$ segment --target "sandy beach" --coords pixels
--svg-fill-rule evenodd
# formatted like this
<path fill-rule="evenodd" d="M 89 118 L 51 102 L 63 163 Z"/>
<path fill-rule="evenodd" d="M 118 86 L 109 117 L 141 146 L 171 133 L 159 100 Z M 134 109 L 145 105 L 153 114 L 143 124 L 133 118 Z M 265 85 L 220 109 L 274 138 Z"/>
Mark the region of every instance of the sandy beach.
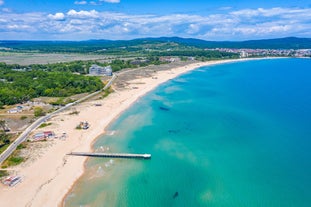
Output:
<path fill-rule="evenodd" d="M 74 184 L 77 179 L 83 174 L 84 168 L 85 157 L 78 157 L 65 155 L 71 152 L 90 152 L 92 149 L 92 144 L 97 137 L 105 133 L 105 129 L 109 123 L 115 119 L 125 110 L 130 106 L 140 97 L 152 90 L 160 84 L 181 74 L 203 66 L 215 64 L 246 60 L 241 59 L 237 60 L 229 60 L 191 63 L 187 65 L 166 70 L 156 71 L 150 76 L 140 76 L 135 80 L 130 80 L 121 90 L 120 87 L 114 87 L 115 92 L 103 99 L 99 100 L 87 101 L 59 114 L 47 122 L 53 124 L 37 131 L 53 130 L 57 136 L 66 132 L 66 139 L 63 140 L 59 139 L 52 140 L 48 147 L 42 148 L 36 159 L 27 161 L 23 164 L 13 169 L 22 178 L 22 182 L 13 187 L 0 186 L 0 206 L 28 206 L 37 207 L 62 206 L 62 200 Z M 90 124 L 90 128 L 86 130 L 77 130 L 76 127 L 82 121 L 86 121 Z M 69 114 L 75 110 L 79 114 Z"/>

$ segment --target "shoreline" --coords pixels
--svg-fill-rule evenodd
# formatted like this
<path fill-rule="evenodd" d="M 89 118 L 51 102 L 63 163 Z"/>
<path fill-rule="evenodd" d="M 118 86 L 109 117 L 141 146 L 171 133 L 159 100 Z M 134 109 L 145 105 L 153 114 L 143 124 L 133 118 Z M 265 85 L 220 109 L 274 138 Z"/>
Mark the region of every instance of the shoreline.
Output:
<path fill-rule="evenodd" d="M 127 82 L 130 84 L 122 90 L 117 90 L 104 99 L 93 101 L 87 101 L 72 108 L 80 112 L 78 115 L 68 115 L 71 109 L 64 111 L 48 121 L 54 124 L 43 129 L 55 131 L 57 135 L 65 131 L 68 136 L 65 141 L 61 140 L 52 141 L 52 146 L 45 150 L 38 159 L 30 163 L 25 162 L 26 166 L 19 166 L 13 169 L 23 177 L 23 182 L 12 188 L 6 187 L 0 189 L 0 200 L 2 205 L 7 206 L 63 206 L 65 199 L 85 170 L 85 163 L 88 158 L 69 156 L 65 155 L 73 151 L 83 151 L 87 152 L 93 150 L 93 146 L 96 140 L 105 133 L 107 126 L 117 119 L 126 110 L 140 98 L 160 85 L 169 80 L 196 69 L 206 66 L 244 61 L 268 59 L 273 58 L 249 58 L 245 59 L 236 59 L 220 60 L 205 62 L 198 62 L 187 64 L 183 66 L 171 68 L 167 70 L 158 71 L 154 72 L 152 77 L 140 77 Z M 75 127 L 79 122 L 86 120 L 92 125 L 88 130 L 76 130 Z M 104 106 L 94 106 L 95 103 L 100 103 Z"/>

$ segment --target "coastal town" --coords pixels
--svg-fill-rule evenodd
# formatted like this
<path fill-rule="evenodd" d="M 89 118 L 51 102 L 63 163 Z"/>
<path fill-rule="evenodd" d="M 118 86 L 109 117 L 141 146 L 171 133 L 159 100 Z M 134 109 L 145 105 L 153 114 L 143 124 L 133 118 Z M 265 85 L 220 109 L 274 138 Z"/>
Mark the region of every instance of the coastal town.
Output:
<path fill-rule="evenodd" d="M 236 53 L 240 54 L 241 59 L 242 58 L 253 57 L 300 57 L 298 58 L 307 57 L 311 57 L 311 49 L 249 49 L 245 48 L 240 49 L 226 48 L 218 48 L 214 49 L 204 49 L 206 50 L 228 52 Z"/>

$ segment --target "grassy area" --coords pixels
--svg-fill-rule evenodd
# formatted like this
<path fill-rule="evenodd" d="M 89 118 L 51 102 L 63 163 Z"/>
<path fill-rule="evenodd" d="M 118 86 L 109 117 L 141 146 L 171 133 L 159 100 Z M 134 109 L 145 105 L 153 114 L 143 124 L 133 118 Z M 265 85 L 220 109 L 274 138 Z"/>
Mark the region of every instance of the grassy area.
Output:
<path fill-rule="evenodd" d="M 12 136 L 3 132 L 0 129 L 0 153 L 4 152 L 7 149 L 11 142 Z"/>
<path fill-rule="evenodd" d="M 8 147 L 9 146 L 9 142 L 8 144 L 1 145 L 0 148 L 0 153 L 4 152 Z"/>
<path fill-rule="evenodd" d="M 74 102 L 76 100 L 69 98 L 71 97 L 64 98 L 66 97 L 61 97 L 53 101 L 48 102 L 53 105 L 58 105 L 65 106 L 66 104 Z"/>
<path fill-rule="evenodd" d="M 2 168 L 6 168 L 12 166 L 14 166 L 18 165 L 24 161 L 25 161 L 25 158 L 21 157 L 17 155 L 15 154 L 17 153 L 13 153 L 13 155 L 12 155 L 3 163 Z"/>
<path fill-rule="evenodd" d="M 39 128 L 43 128 L 52 124 L 53 123 L 42 123 L 39 127 Z"/>
<path fill-rule="evenodd" d="M 0 170 L 0 178 L 10 175 L 9 174 L 6 170 Z"/>
<path fill-rule="evenodd" d="M 75 54 L 53 53 L 24 53 L 4 52 L 0 52 L 0 62 L 5 62 L 9 64 L 18 64 L 22 65 L 37 64 L 43 64 L 65 62 L 70 62 L 74 60 L 101 60 L 105 61 L 110 57 L 106 56 L 100 55 L 93 54 L 95 55 L 81 54 Z"/>
<path fill-rule="evenodd" d="M 26 145 L 25 144 L 21 144 L 17 146 L 17 150 L 20 150 L 26 148 Z"/>
<path fill-rule="evenodd" d="M 106 97 L 111 93 L 113 92 L 113 90 L 110 86 L 109 88 L 103 91 L 103 94 L 101 98 L 105 98 Z"/>
<path fill-rule="evenodd" d="M 24 115 L 20 117 L 20 120 L 24 120 L 28 118 L 28 117 Z"/>
<path fill-rule="evenodd" d="M 8 159 L 3 162 L 2 167 L 4 169 L 11 166 L 15 166 L 18 165 L 24 161 L 25 161 L 25 158 L 24 158 L 20 156 L 19 155 L 20 150 L 26 148 L 26 145 L 25 144 L 22 144 L 18 145 L 15 151 Z"/>

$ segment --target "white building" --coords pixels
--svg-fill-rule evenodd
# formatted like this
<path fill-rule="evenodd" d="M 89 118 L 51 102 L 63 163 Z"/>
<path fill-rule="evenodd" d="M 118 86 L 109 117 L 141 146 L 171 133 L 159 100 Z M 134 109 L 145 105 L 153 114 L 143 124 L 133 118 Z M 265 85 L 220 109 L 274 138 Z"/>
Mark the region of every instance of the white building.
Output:
<path fill-rule="evenodd" d="M 107 76 L 112 76 L 112 70 L 111 66 L 102 67 L 95 64 L 93 64 L 89 69 L 89 75 L 98 76 L 106 75 Z"/>
<path fill-rule="evenodd" d="M 244 58 L 248 57 L 248 53 L 247 52 L 243 50 L 243 51 L 240 52 L 240 57 L 243 58 Z"/>

